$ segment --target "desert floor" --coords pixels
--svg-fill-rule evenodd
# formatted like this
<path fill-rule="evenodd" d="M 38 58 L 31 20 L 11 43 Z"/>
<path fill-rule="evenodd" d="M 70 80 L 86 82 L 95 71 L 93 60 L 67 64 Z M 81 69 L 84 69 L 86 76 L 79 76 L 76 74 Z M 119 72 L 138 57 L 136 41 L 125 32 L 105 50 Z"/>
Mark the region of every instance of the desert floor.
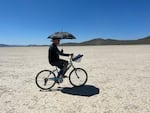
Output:
<path fill-rule="evenodd" d="M 60 49 L 63 48 L 65 53 L 72 53 L 76 54 L 80 53 L 84 55 L 83 60 L 79 63 L 74 63 L 76 67 L 82 67 L 87 71 L 88 75 L 88 81 L 86 85 L 80 88 L 73 88 L 69 82 L 70 81 L 66 78 L 62 84 L 57 84 L 53 87 L 51 91 L 45 91 L 41 90 L 36 86 L 35 81 L 35 77 L 37 73 L 41 70 L 46 69 L 54 69 L 54 67 L 50 66 L 48 62 L 48 47 L 4 47 L 0 48 L 0 113 L 150 113 L 150 45 L 132 45 L 130 46 L 99 46 L 67 47 L 59 47 Z M 67 59 L 69 58 L 63 57 L 61 57 Z"/>

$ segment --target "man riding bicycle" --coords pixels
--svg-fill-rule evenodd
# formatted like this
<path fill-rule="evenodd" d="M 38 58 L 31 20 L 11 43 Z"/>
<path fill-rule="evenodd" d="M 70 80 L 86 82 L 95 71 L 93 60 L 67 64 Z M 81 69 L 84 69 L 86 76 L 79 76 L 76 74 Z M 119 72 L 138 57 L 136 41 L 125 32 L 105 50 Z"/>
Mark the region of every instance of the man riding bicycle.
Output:
<path fill-rule="evenodd" d="M 49 62 L 52 66 L 55 66 L 59 68 L 60 70 L 56 78 L 57 83 L 58 82 L 62 81 L 62 78 L 66 76 L 64 76 L 67 66 L 68 66 L 68 61 L 64 60 L 59 58 L 59 55 L 65 56 L 69 56 L 73 54 L 67 54 L 63 53 L 63 49 L 62 51 L 59 50 L 57 46 L 60 44 L 60 39 L 58 38 L 53 38 L 52 40 L 52 44 L 50 45 L 49 50 L 48 56 Z"/>
<path fill-rule="evenodd" d="M 57 68 L 54 70 L 50 70 L 46 69 L 42 70 L 37 74 L 35 79 L 36 83 L 37 86 L 42 89 L 47 90 L 51 89 L 55 84 L 55 83 L 59 83 L 58 84 L 63 82 L 63 79 L 66 72 L 68 70 L 72 67 L 72 69 L 67 77 L 69 78 L 69 82 L 74 86 L 82 86 L 87 82 L 88 76 L 86 71 L 82 68 L 77 68 L 73 65 L 73 61 L 76 61 L 80 59 L 83 55 L 80 55 L 80 54 L 74 57 L 73 58 L 73 54 L 67 54 L 63 53 L 63 49 L 62 51 L 59 50 L 57 46 L 60 44 L 60 39 L 75 39 L 75 37 L 71 34 L 67 32 L 55 32 L 55 33 L 50 35 L 50 36 L 47 38 L 52 39 L 52 43 L 49 48 L 48 55 L 49 63 L 53 66 L 54 66 L 58 67 L 60 70 L 58 73 L 57 78 L 55 71 L 57 71 Z M 71 56 L 70 58 L 70 62 L 67 61 L 59 58 L 60 55 L 65 56 Z"/>

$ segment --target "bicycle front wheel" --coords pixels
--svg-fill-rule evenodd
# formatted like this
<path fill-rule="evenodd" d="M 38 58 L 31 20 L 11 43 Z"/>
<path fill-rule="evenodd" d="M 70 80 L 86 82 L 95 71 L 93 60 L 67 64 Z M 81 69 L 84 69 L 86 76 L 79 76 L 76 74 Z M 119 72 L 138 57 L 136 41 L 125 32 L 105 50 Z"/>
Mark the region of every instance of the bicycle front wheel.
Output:
<path fill-rule="evenodd" d="M 35 79 L 36 85 L 40 88 L 44 90 L 47 90 L 51 88 L 55 85 L 55 75 L 52 71 L 48 70 L 43 70 L 41 71 L 37 74 Z"/>
<path fill-rule="evenodd" d="M 71 71 L 69 76 L 69 80 L 72 85 L 77 87 L 85 85 L 85 84 L 87 81 L 88 77 L 87 73 L 84 69 L 80 68 L 75 68 L 75 69 Z"/>

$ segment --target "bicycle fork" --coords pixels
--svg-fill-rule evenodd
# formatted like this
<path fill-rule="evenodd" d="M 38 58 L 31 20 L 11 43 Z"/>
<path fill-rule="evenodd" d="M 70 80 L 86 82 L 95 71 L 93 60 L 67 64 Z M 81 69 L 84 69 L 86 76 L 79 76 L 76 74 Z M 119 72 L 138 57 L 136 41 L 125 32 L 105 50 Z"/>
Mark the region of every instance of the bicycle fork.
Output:
<path fill-rule="evenodd" d="M 76 70 L 77 70 L 71 62 L 71 64 L 70 68 L 72 66 L 75 71 L 75 73 L 78 79 L 80 78 L 77 73 Z"/>
<path fill-rule="evenodd" d="M 78 69 L 74 68 L 75 72 L 76 75 L 79 80 L 80 77 L 78 75 L 76 70 Z"/>

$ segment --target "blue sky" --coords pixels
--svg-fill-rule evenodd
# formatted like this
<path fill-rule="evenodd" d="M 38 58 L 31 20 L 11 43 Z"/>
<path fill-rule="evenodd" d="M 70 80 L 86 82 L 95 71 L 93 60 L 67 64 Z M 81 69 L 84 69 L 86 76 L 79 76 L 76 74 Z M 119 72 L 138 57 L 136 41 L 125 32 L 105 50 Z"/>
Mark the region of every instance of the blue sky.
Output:
<path fill-rule="evenodd" d="M 79 42 L 100 37 L 105 38 L 122 39 L 120 40 L 129 39 L 135 39 L 142 38 L 146 36 L 150 35 L 150 0 L 0 0 L 0 43 L 11 44 L 48 44 L 50 43 L 47 37 L 54 32 L 59 31 L 66 31 L 70 32 L 75 35 L 77 39 L 72 41 Z M 72 40 L 68 40 L 69 42 Z"/>

